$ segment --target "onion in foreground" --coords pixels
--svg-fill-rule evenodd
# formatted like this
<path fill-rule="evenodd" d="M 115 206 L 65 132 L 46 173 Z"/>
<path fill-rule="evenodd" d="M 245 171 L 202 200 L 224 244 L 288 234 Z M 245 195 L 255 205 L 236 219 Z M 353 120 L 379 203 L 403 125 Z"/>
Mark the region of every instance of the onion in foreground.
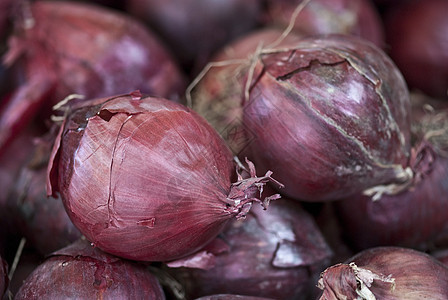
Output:
<path fill-rule="evenodd" d="M 396 300 L 401 299 L 414 300 L 426 299 L 443 300 L 448 298 L 448 268 L 440 262 L 425 253 L 405 248 L 389 247 L 380 247 L 366 250 L 357 254 L 345 263 L 332 266 L 328 268 L 322 273 L 317 286 L 323 290 L 320 300 L 332 300 L 353 299 L 370 300 L 381 299 Z"/>
<path fill-rule="evenodd" d="M 365 40 L 350 35 L 329 35 L 303 39 L 291 48 L 262 52 L 256 63 L 248 97 L 243 112 L 243 127 L 253 135 L 248 144 L 249 152 L 248 157 L 262 170 L 273 170 L 278 178 L 285 185 L 284 194 L 293 198 L 309 201 L 323 201 L 340 199 L 367 190 L 389 190 L 390 185 L 406 185 L 413 175 L 407 165 L 410 154 L 410 103 L 408 90 L 400 72 L 383 51 Z"/>
<path fill-rule="evenodd" d="M 235 172 L 233 158 L 229 149 L 213 128 L 200 116 L 184 106 L 165 99 L 145 96 L 137 91 L 131 94 L 95 100 L 71 111 L 65 119 L 54 147 L 49 167 L 48 193 L 54 195 L 59 192 L 71 220 L 86 237 L 102 250 L 124 258 L 146 261 L 164 261 L 177 259 L 197 251 L 219 234 L 227 222 L 233 218 L 243 218 L 250 209 L 252 202 L 259 202 L 266 208 L 270 200 L 275 199 L 280 195 L 269 196 L 261 200 L 257 198 L 264 184 L 270 181 L 276 182 L 268 171 L 263 177 L 256 177 L 255 168 L 249 161 L 251 178 L 243 179 L 240 175 L 236 182 L 232 183 Z"/>
<path fill-rule="evenodd" d="M 112 299 L 148 299 L 161 300 L 166 298 L 160 284 L 155 276 L 149 272 L 145 266 L 109 255 L 91 246 L 86 240 L 80 240 L 67 247 L 53 253 L 29 275 L 13 299 Z"/>

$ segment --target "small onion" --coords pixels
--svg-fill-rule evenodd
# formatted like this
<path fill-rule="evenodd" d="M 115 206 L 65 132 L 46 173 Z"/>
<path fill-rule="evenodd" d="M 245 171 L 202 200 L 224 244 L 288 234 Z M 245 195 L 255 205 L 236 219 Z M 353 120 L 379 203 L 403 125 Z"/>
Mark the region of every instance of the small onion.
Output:
<path fill-rule="evenodd" d="M 284 193 L 290 197 L 308 201 L 322 201 L 339 199 L 366 190 L 376 190 L 394 184 L 405 184 L 412 178 L 407 164 L 410 154 L 410 105 L 409 94 L 403 77 L 391 60 L 381 50 L 370 43 L 355 36 L 343 35 L 330 35 L 319 37 L 303 39 L 293 48 L 269 51 L 260 54 L 256 63 L 249 96 L 245 101 L 243 123 L 246 131 L 253 134 L 248 146 L 250 152 L 248 156 L 262 170 L 273 170 L 280 181 L 285 184 Z"/>
<path fill-rule="evenodd" d="M 397 5 L 386 11 L 384 21 L 386 32 L 386 39 L 388 46 L 390 56 L 395 62 L 403 74 L 410 88 L 420 90 L 429 95 L 442 98 L 448 99 L 448 19 L 446 13 L 448 10 L 448 1 L 444 0 L 427 0 L 425 1 L 411 1 Z"/>
<path fill-rule="evenodd" d="M 371 247 L 388 245 L 409 247 L 427 250 L 445 236 L 448 236 L 448 108 L 446 102 L 441 102 L 445 107 L 435 101 L 425 102 L 418 98 L 412 97 L 419 102 L 413 104 L 413 115 L 412 126 L 414 145 L 409 165 L 413 170 L 413 179 L 405 189 L 394 195 L 384 195 L 378 199 L 368 195 L 356 195 L 335 203 L 346 238 L 350 241 L 351 245 L 359 250 Z M 437 104 L 439 109 L 428 104 Z"/>
<path fill-rule="evenodd" d="M 29 5 L 29 1 L 22 1 L 24 18 L 17 22 L 17 30 L 9 39 L 9 49 L 3 59 L 6 65 L 19 64 L 22 71 L 18 76 L 18 85 L 16 90 L 0 112 L 0 149 L 35 116 L 40 112 L 47 119 L 52 107 L 72 93 L 80 94 L 86 98 L 104 97 L 139 89 L 148 94 L 177 99 L 184 89 L 185 79 L 170 54 L 157 38 L 140 23 L 122 13 L 109 9 L 84 3 L 64 1 L 36 1 Z"/>
<path fill-rule="evenodd" d="M 165 296 L 160 284 L 154 275 L 150 273 L 146 267 L 107 254 L 93 247 L 86 240 L 81 240 L 52 254 L 29 275 L 15 296 L 15 299 L 146 299 L 163 300 Z"/>
<path fill-rule="evenodd" d="M 165 99 L 144 96 L 137 91 L 131 94 L 95 100 L 70 112 L 65 120 L 55 144 L 49 166 L 49 179 L 46 186 L 50 195 L 59 192 L 69 215 L 76 227 L 92 242 L 102 250 L 124 258 L 146 261 L 163 261 L 177 259 L 197 251 L 217 236 L 227 222 L 233 218 L 243 218 L 254 201 L 260 201 L 265 208 L 271 199 L 277 199 L 278 195 L 267 197 L 262 201 L 257 198 L 258 191 L 267 181 L 274 181 L 268 171 L 264 177 L 255 177 L 254 165 L 250 165 L 251 177 L 231 183 L 235 168 L 230 150 L 216 132 L 202 117 L 184 106 Z"/>
<path fill-rule="evenodd" d="M 280 299 L 308 299 L 317 276 L 330 261 L 332 253 L 325 241 L 311 216 L 302 208 L 298 202 L 287 199 L 279 199 L 269 209 L 269 213 L 264 213 L 260 207 L 254 207 L 249 213 L 244 221 L 232 221 L 220 235 L 219 239 L 227 244 L 227 249 L 217 251 L 209 250 L 209 254 L 214 256 L 214 266 L 206 270 L 187 267 L 173 268 L 167 269 L 184 287 L 188 299 L 211 294 L 228 293 Z M 170 262 L 167 266 L 174 267 Z"/>
<path fill-rule="evenodd" d="M 306 4 L 294 21 L 294 30 L 306 35 L 313 35 L 337 33 L 340 34 L 352 34 L 368 40 L 380 47 L 384 47 L 384 39 L 383 34 L 382 21 L 375 7 L 370 0 L 313 0 Z M 267 0 L 267 19 L 268 24 L 275 24 L 282 27 L 286 27 L 289 23 L 297 6 L 305 1 L 294 0 Z"/>
<path fill-rule="evenodd" d="M 9 282 L 8 273 L 8 266 L 5 260 L 4 261 L 0 255 L 0 298 L 3 298 L 3 296 L 6 292 L 8 287 Z"/>
<path fill-rule="evenodd" d="M 366 250 L 356 255 L 343 264 L 338 264 L 330 267 L 323 272 L 318 282 L 318 287 L 323 290 L 320 300 L 332 300 L 353 299 L 370 300 L 381 299 L 396 300 L 400 299 L 413 300 L 428 299 L 443 300 L 448 298 L 448 267 L 425 253 L 405 248 L 389 247 L 380 247 Z"/>

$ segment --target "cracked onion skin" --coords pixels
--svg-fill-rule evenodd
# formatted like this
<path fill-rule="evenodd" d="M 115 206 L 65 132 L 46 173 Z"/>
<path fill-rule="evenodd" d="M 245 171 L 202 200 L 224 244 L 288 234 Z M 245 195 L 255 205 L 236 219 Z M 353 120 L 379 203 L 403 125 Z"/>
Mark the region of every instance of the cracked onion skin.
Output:
<path fill-rule="evenodd" d="M 246 131 L 251 134 L 248 144 L 250 153 L 249 157 L 261 170 L 268 169 L 275 173 L 277 179 L 285 185 L 284 194 L 290 197 L 306 201 L 324 201 L 340 199 L 379 185 L 394 183 L 400 184 L 409 180 L 409 174 L 406 170 L 410 152 L 410 100 L 405 81 L 397 68 L 381 49 L 360 38 L 346 35 L 329 35 L 303 39 L 294 47 L 269 53 L 261 54 L 256 66 L 249 97 L 245 102 L 243 121 Z"/>
<path fill-rule="evenodd" d="M 231 151 L 213 128 L 198 114 L 182 105 L 165 99 L 145 96 L 136 91 L 130 94 L 110 98 L 98 99 L 71 111 L 66 118 L 56 141 L 48 168 L 47 193 L 52 194 L 59 192 L 69 215 L 76 227 L 92 242 L 102 250 L 121 257 L 143 261 L 161 261 L 174 260 L 193 253 L 215 238 L 230 219 L 243 217 L 256 197 L 259 188 L 270 179 L 269 174 L 258 178 L 252 177 L 232 184 L 235 168 Z"/>
<path fill-rule="evenodd" d="M 373 300 L 377 299 L 400 300 L 404 299 L 409 300 L 431 299 L 438 300 L 448 299 L 448 268 L 433 257 L 423 252 L 401 247 L 378 247 L 362 251 L 342 264 L 333 265 L 322 272 L 318 285 L 323 291 L 319 300 L 337 300 L 350 299 Z"/>
<path fill-rule="evenodd" d="M 118 258 L 103 252 L 92 246 L 85 240 L 80 240 L 49 255 L 26 279 L 13 299 L 122 299 L 143 299 L 164 300 L 165 296 L 161 286 L 157 279 L 145 266 Z"/>

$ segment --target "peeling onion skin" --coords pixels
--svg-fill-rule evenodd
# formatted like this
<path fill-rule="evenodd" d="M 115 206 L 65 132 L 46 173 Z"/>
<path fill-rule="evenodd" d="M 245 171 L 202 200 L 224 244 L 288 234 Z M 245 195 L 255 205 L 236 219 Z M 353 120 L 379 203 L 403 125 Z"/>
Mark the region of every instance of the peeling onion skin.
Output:
<path fill-rule="evenodd" d="M 274 171 L 279 181 L 285 184 L 284 195 L 306 201 L 326 201 L 340 199 L 379 185 L 405 182 L 410 179 L 406 168 L 410 153 L 410 101 L 406 84 L 400 72 L 384 52 L 370 43 L 357 37 L 345 35 L 330 35 L 304 39 L 293 48 L 261 55 L 257 63 L 249 97 L 244 105 L 243 126 L 252 136 L 248 143 L 249 157 L 262 170 L 268 169 Z"/>
<path fill-rule="evenodd" d="M 231 218 L 243 218 L 264 180 L 269 181 L 269 174 L 262 178 L 251 178 L 233 183 L 235 168 L 230 150 L 216 132 L 202 117 L 184 106 L 162 98 L 153 98 L 135 92 L 131 94 L 97 100 L 71 112 L 65 120 L 54 146 L 48 169 L 47 193 L 52 194 L 59 192 L 69 215 L 75 225 L 87 238 L 102 250 L 124 258 L 143 261 L 161 261 L 174 260 L 193 253 L 215 238 Z"/>
<path fill-rule="evenodd" d="M 81 240 L 50 255 L 29 275 L 13 299 L 115 299 L 145 299 L 164 300 L 165 296 L 161 286 L 156 277 L 149 272 L 144 266 L 109 255 L 91 246 L 86 240 Z"/>
<path fill-rule="evenodd" d="M 323 291 L 320 300 L 331 300 L 354 299 L 368 300 L 383 299 L 393 300 L 404 299 L 410 300 L 425 299 L 443 300 L 448 298 L 448 268 L 440 262 L 425 253 L 406 248 L 392 247 L 379 247 L 362 251 L 343 264 L 338 264 L 330 267 L 322 273 L 318 285 Z M 363 287 L 364 297 L 359 295 L 361 287 Z M 366 295 L 370 295 L 369 299 Z"/>
<path fill-rule="evenodd" d="M 8 273 L 8 266 L 5 260 L 4 261 L 0 255 L 0 298 L 2 298 L 6 291 L 8 287 L 9 282 Z"/>
<path fill-rule="evenodd" d="M 57 1 L 37 1 L 32 4 L 24 1 L 23 11 L 24 19 L 16 24 L 17 29 L 8 40 L 9 49 L 3 58 L 5 65 L 22 64 L 22 71 L 20 75 L 21 80 L 9 101 L 0 113 L 0 125 L 3 129 L 0 133 L 0 151 L 10 139 L 36 116 L 47 119 L 52 112 L 52 106 L 74 93 L 82 95 L 87 99 L 102 97 L 124 93 L 139 89 L 146 93 L 172 99 L 178 101 L 185 88 L 185 77 L 168 51 L 158 38 L 143 25 L 123 13 L 107 8 L 79 2 Z"/>
<path fill-rule="evenodd" d="M 448 100 L 448 19 L 445 14 L 448 9 L 448 2 L 444 0 L 429 0 L 425 1 L 410 1 L 398 4 L 385 11 L 384 20 L 386 32 L 386 39 L 388 46 L 388 53 L 400 69 L 411 89 L 421 91 L 428 95 L 446 100 Z"/>
<path fill-rule="evenodd" d="M 381 48 L 384 46 L 384 37 L 382 21 L 375 7 L 370 0 L 313 0 L 305 6 L 296 19 L 294 25 L 294 30 L 308 36 L 312 35 L 329 34 L 348 34 L 355 35 L 370 41 Z M 293 13 L 297 6 L 304 1 L 290 0 L 269 0 L 267 3 L 267 19 L 268 24 L 275 24 L 284 29 L 289 23 Z"/>
<path fill-rule="evenodd" d="M 254 207 L 249 213 L 244 221 L 232 221 L 218 238 L 228 244 L 228 250 L 215 254 L 215 266 L 207 270 L 191 268 L 171 268 L 167 270 L 184 286 L 188 298 L 193 298 L 211 294 L 229 293 L 277 299 L 309 299 L 312 292 L 319 273 L 329 264 L 332 253 L 310 215 L 302 209 L 299 203 L 290 199 L 279 199 L 269 207 L 269 214 L 262 211 L 260 207 Z"/>

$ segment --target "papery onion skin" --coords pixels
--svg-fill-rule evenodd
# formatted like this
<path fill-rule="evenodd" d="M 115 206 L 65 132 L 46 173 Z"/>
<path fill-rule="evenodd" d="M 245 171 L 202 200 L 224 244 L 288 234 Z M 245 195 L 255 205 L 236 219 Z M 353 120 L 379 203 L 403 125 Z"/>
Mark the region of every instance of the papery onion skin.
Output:
<path fill-rule="evenodd" d="M 436 259 L 425 253 L 406 248 L 392 247 L 379 247 L 362 251 L 350 259 L 346 263 L 332 266 L 322 273 L 318 285 L 323 291 L 323 295 L 318 299 L 325 300 L 358 299 L 361 285 L 368 289 L 376 298 L 359 298 L 363 299 L 388 299 L 392 300 L 399 299 L 433 299 L 442 300 L 448 298 L 448 268 Z M 355 270 L 363 269 L 357 274 Z M 371 279 L 371 286 L 367 283 Z"/>
<path fill-rule="evenodd" d="M 370 41 L 379 47 L 384 47 L 384 36 L 382 22 L 380 16 L 375 7 L 370 0 L 313 0 L 306 4 L 299 14 L 294 23 L 294 30 L 308 36 L 310 35 L 331 34 L 350 34 L 355 35 Z M 267 3 L 267 14 L 268 24 L 275 24 L 284 28 L 288 25 L 297 6 L 305 1 L 287 0 L 269 0 Z"/>
<path fill-rule="evenodd" d="M 302 209 L 299 203 L 290 199 L 279 199 L 269 207 L 269 213 L 265 213 L 258 207 L 254 207 L 243 222 L 235 221 L 229 224 L 218 238 L 228 244 L 229 249 L 215 254 L 215 265 L 207 270 L 191 268 L 171 268 L 167 270 L 184 286 L 188 298 L 199 297 L 210 294 L 229 293 L 277 299 L 309 299 L 319 272 L 329 263 L 332 253 L 310 215 Z"/>
<path fill-rule="evenodd" d="M 231 184 L 235 168 L 230 150 L 216 132 L 203 118 L 184 106 L 162 98 L 154 98 L 135 93 L 126 95 L 96 100 L 70 113 L 61 127 L 60 134 L 54 146 L 47 184 L 49 195 L 59 192 L 69 215 L 75 225 L 86 237 L 102 250 L 124 258 L 147 261 L 161 261 L 177 259 L 197 251 L 216 236 L 230 219 L 243 217 L 264 181 L 269 181 L 269 174 L 260 179 L 252 178 Z"/>
<path fill-rule="evenodd" d="M 275 48 L 291 47 L 301 39 L 300 35 L 291 33 L 281 40 L 281 43 L 276 43 L 282 35 L 282 31 L 278 29 L 266 27 L 247 34 L 229 44 L 221 50 L 211 59 L 212 63 L 222 63 L 224 66 L 215 66 L 211 68 L 199 82 L 192 92 L 192 105 L 193 109 L 206 119 L 220 134 L 227 143 L 235 155 L 244 156 L 243 152 L 252 136 L 250 132 L 245 132 L 245 128 L 242 124 L 243 120 L 243 110 L 244 108 L 242 99 L 245 92 L 245 78 L 251 63 L 252 56 L 258 55 L 257 50 L 269 48 L 275 44 Z"/>
<path fill-rule="evenodd" d="M 335 203 L 345 236 L 354 248 L 360 250 L 376 246 L 401 246 L 414 248 L 422 250 L 428 250 L 436 245 L 442 239 L 448 235 L 448 146 L 446 142 L 448 134 L 448 106 L 446 102 L 427 98 L 415 94 L 412 98 L 412 129 L 414 144 L 409 165 L 413 170 L 413 179 L 405 189 L 395 195 L 384 195 L 376 201 L 369 195 L 356 195 Z"/>
<path fill-rule="evenodd" d="M 0 256 L 0 297 L 3 297 L 8 287 L 9 282 L 8 273 L 8 266 L 5 260 Z"/>
<path fill-rule="evenodd" d="M 20 82 L 12 96 L 0 112 L 0 151 L 9 140 L 39 114 L 39 120 L 47 119 L 53 112 L 51 107 L 71 94 L 79 94 L 87 99 L 125 93 L 138 89 L 146 93 L 172 99 L 178 101 L 185 88 L 185 78 L 170 53 L 157 37 L 140 23 L 123 13 L 102 7 L 84 3 L 63 1 L 37 1 L 27 6 L 24 0 L 23 24 L 17 21 L 18 29 L 8 40 L 9 48 L 3 59 L 6 65 L 21 64 Z"/>
<path fill-rule="evenodd" d="M 410 152 L 410 105 L 409 94 L 403 77 L 391 60 L 381 50 L 365 40 L 350 35 L 330 35 L 304 39 L 293 48 L 262 55 L 257 63 L 249 98 L 245 102 L 243 126 L 254 136 L 249 144 L 250 151 L 249 158 L 255 162 L 258 168 L 273 170 L 280 181 L 285 185 L 284 194 L 293 198 L 309 201 L 323 201 L 334 200 L 360 192 L 377 185 L 405 182 L 411 178 L 406 170 Z"/>
<path fill-rule="evenodd" d="M 52 254 L 30 274 L 13 299 L 131 299 L 166 299 L 160 284 L 155 276 L 151 274 L 145 266 L 109 255 L 93 247 L 86 241 L 79 241 Z"/>
<path fill-rule="evenodd" d="M 431 96 L 444 99 L 448 99 L 448 19 L 445 12 L 448 11 L 448 2 L 444 0 L 428 0 L 426 1 L 409 1 L 393 7 L 385 12 L 384 22 L 386 30 L 386 39 L 388 46 L 388 53 L 400 69 L 411 89 L 419 90 Z"/>
<path fill-rule="evenodd" d="M 232 40 L 254 29 L 258 24 L 261 13 L 261 0 L 229 0 L 225 1 L 201 0 L 128 0 L 126 4 L 128 12 L 146 22 L 154 31 L 158 32 L 161 37 L 172 49 L 183 66 L 192 73 L 197 73 L 209 60 L 213 53 Z"/>

